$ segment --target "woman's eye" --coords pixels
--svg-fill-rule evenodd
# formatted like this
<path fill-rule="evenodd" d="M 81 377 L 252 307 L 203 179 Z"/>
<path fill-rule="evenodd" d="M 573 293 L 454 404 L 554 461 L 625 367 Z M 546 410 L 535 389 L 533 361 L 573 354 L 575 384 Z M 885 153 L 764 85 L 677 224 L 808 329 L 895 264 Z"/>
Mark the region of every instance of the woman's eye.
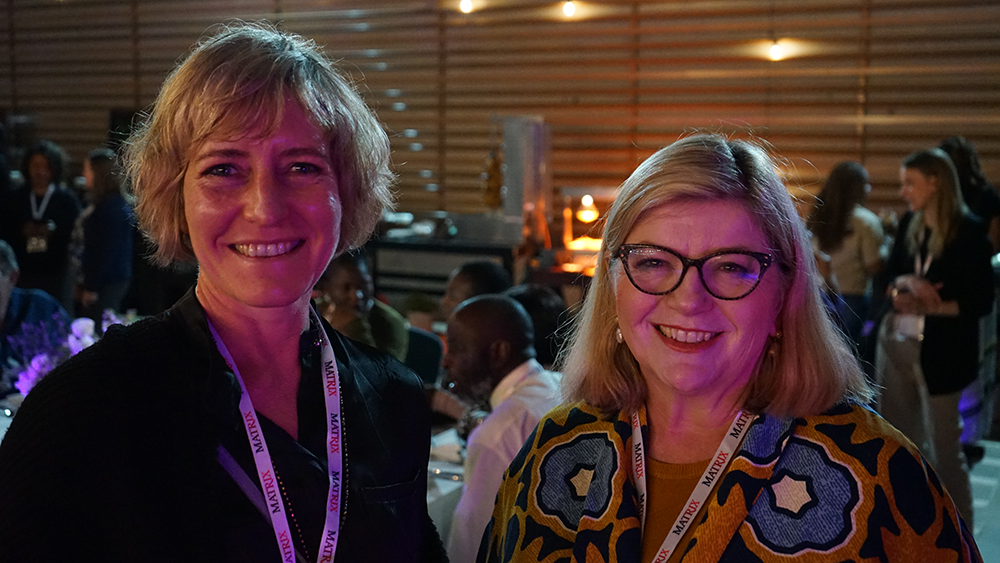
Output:
<path fill-rule="evenodd" d="M 303 174 L 315 174 L 320 172 L 321 168 L 317 165 L 312 163 L 306 162 L 298 162 L 291 165 L 292 172 Z"/>
<path fill-rule="evenodd" d="M 663 269 L 666 265 L 664 261 L 656 258 L 646 257 L 635 261 L 633 266 L 637 269 L 646 271 L 659 269 Z"/>
<path fill-rule="evenodd" d="M 234 167 L 229 164 L 218 164 L 209 167 L 203 171 L 202 175 L 205 176 L 228 177 L 233 175 L 234 171 Z"/>

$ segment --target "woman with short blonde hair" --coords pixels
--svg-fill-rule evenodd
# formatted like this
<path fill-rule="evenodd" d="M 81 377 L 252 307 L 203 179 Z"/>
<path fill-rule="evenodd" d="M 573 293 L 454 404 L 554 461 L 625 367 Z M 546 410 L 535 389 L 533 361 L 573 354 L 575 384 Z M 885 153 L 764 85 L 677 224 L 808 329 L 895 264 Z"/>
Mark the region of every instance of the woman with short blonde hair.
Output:
<path fill-rule="evenodd" d="M 444 561 L 447 557 L 427 510 L 427 466 L 430 447 L 430 413 L 418 378 L 394 358 L 345 338 L 322 319 L 311 300 L 312 290 L 333 257 L 365 242 L 390 199 L 389 144 L 375 117 L 352 87 L 314 43 L 263 24 L 232 23 L 219 28 L 193 51 L 168 78 L 146 124 L 132 136 L 126 159 L 141 226 L 156 245 L 159 262 L 194 261 L 198 266 L 197 284 L 168 311 L 126 327 L 112 326 L 98 343 L 52 371 L 30 393 L 0 448 L 0 541 L 5 557 L 18 561 L 81 560 L 183 562 L 417 562 Z"/>
<path fill-rule="evenodd" d="M 182 180 L 189 163 L 189 148 L 202 142 L 210 135 L 239 135 L 250 123 L 259 125 L 258 135 L 270 135 L 282 121 L 285 106 L 290 100 L 300 104 L 310 118 L 328 136 L 343 205 L 343 227 L 336 255 L 364 244 L 386 208 L 391 210 L 394 175 L 390 170 L 390 149 L 387 136 L 354 88 L 313 41 L 293 34 L 278 34 L 264 25 L 224 24 L 193 48 L 191 55 L 167 77 L 157 99 L 154 112 L 130 139 L 125 151 L 125 169 L 135 197 L 137 217 L 148 237 L 157 245 L 155 257 L 161 264 L 194 260 L 184 233 Z M 238 38 L 227 32 L 231 28 L 241 30 Z"/>

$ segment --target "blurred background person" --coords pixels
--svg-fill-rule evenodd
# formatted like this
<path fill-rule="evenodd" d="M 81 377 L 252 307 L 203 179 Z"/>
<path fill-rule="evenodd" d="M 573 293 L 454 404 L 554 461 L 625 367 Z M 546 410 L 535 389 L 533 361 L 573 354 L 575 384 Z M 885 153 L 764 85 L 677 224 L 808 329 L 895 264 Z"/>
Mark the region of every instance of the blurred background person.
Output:
<path fill-rule="evenodd" d="M 937 471 L 966 521 L 972 523 L 972 502 L 967 465 L 961 446 L 962 423 L 959 414 L 959 400 L 963 389 L 977 377 L 980 365 L 980 318 L 992 311 L 994 300 L 991 245 L 982 222 L 964 204 L 953 162 L 942 150 L 934 148 L 913 153 L 904 159 L 900 170 L 901 192 L 910 209 L 900 220 L 899 231 L 885 269 L 893 311 L 883 319 L 878 344 L 876 366 L 884 387 L 878 402 L 878 412 L 916 443 Z"/>
<path fill-rule="evenodd" d="M 506 472 L 480 554 L 480 562 L 559 560 L 652 561 L 768 561 L 816 558 L 833 561 L 879 558 L 884 561 L 981 561 L 969 528 L 962 523 L 948 494 L 910 441 L 864 405 L 874 394 L 847 342 L 836 331 L 822 303 L 816 265 L 806 227 L 776 172 L 778 164 L 756 145 L 715 135 L 692 135 L 652 154 L 622 185 L 608 215 L 596 269 L 562 365 L 566 403 L 547 414 Z"/>
<path fill-rule="evenodd" d="M 15 254 L 11 246 L 0 239 L 0 373 L 13 365 L 22 366 L 31 360 L 32 351 L 23 349 L 22 344 L 30 346 L 43 343 L 22 342 L 24 333 L 32 333 L 31 340 L 47 340 L 49 344 L 60 342 L 68 329 L 70 320 L 68 315 L 59 302 L 42 290 L 18 288 L 17 284 L 20 273 Z M 0 386 L 0 397 L 14 391 L 13 381 L 4 381 Z"/>
<path fill-rule="evenodd" d="M 68 251 L 71 234 L 80 211 L 80 205 L 75 195 L 62 185 L 65 157 L 61 148 L 52 142 L 43 140 L 30 147 L 23 157 L 22 171 L 26 183 L 11 195 L 9 244 L 14 248 L 21 268 L 20 287 L 40 289 L 53 296 L 68 310 L 73 310 L 72 290 L 74 281 L 70 277 Z"/>
<path fill-rule="evenodd" d="M 520 303 L 531 319 L 534 335 L 535 359 L 546 369 L 552 369 L 555 363 L 557 354 L 562 345 L 563 335 L 560 328 L 566 312 L 566 306 L 562 297 L 550 287 L 540 284 L 529 283 L 516 285 L 502 293 Z"/>
<path fill-rule="evenodd" d="M 314 295 L 321 315 L 337 330 L 349 338 L 387 353 L 401 361 L 405 360 L 408 347 L 408 333 L 405 319 L 390 306 L 374 298 L 374 285 L 367 261 L 360 250 L 335 257 L 317 283 Z"/>
<path fill-rule="evenodd" d="M 955 167 L 963 200 L 971 212 L 975 214 L 986 223 L 987 231 L 992 243 L 993 253 L 1000 252 L 1000 194 L 988 180 L 982 171 L 977 152 L 972 142 L 961 136 L 953 136 L 944 140 L 939 146 L 951 159 Z"/>
<path fill-rule="evenodd" d="M 477 295 L 501 293 L 512 286 L 512 280 L 509 272 L 501 265 L 495 262 L 486 260 L 465 263 L 457 268 L 450 274 L 445 293 L 441 300 L 440 311 L 443 319 L 448 319 L 457 305 L 466 300 Z"/>
<path fill-rule="evenodd" d="M 133 243 L 135 236 L 134 218 L 131 207 L 124 197 L 120 183 L 120 171 L 115 152 L 107 148 L 98 148 L 91 152 L 84 162 L 83 175 L 85 182 L 88 205 L 77 220 L 77 226 L 74 232 L 71 256 L 77 264 L 76 300 L 78 304 L 77 315 L 93 318 L 99 328 L 103 313 L 106 309 L 121 311 L 122 302 L 129 289 L 132 275 Z"/>
<path fill-rule="evenodd" d="M 11 170 L 8 158 L 5 130 L 2 123 L 0 123 L 0 240 L 9 240 L 10 224 L 11 219 L 8 216 L 9 208 L 11 204 L 10 200 L 12 187 L 11 182 Z"/>
<path fill-rule="evenodd" d="M 994 253 L 1000 252 L 1000 194 L 984 175 L 975 146 L 966 137 L 953 136 L 944 140 L 939 147 L 948 154 L 956 168 L 963 199 L 971 211 L 985 222 Z M 985 448 L 977 443 L 981 439 L 989 437 L 992 428 L 997 398 L 997 373 L 996 366 L 985 365 L 976 381 L 964 390 L 960 405 L 965 427 L 962 434 L 963 448 L 971 466 L 985 456 Z M 995 288 L 1000 295 L 997 273 L 995 268 Z M 989 341 L 996 339 L 995 332 L 984 340 Z M 1000 317 L 998 315 L 996 329 L 1000 333 Z"/>
<path fill-rule="evenodd" d="M 859 163 L 847 161 L 835 165 L 818 197 L 819 201 L 808 222 L 814 237 L 814 246 L 829 258 L 830 275 L 833 279 L 846 308 L 842 314 L 847 333 L 860 352 L 862 344 L 862 329 L 869 316 L 873 277 L 879 273 L 887 253 L 881 221 L 876 214 L 863 206 L 871 187 L 867 170 Z"/>
<path fill-rule="evenodd" d="M 454 563 L 474 563 L 505 470 L 543 415 L 559 403 L 559 374 L 544 369 L 536 359 L 532 323 L 523 307 L 509 296 L 486 294 L 464 301 L 454 310 L 447 327 L 449 347 L 444 359 L 448 386 L 465 410 L 480 405 L 489 413 L 468 434 L 465 459 L 463 492 L 455 511 L 447 544 L 449 558 Z M 452 412 L 461 419 L 463 412 Z"/>

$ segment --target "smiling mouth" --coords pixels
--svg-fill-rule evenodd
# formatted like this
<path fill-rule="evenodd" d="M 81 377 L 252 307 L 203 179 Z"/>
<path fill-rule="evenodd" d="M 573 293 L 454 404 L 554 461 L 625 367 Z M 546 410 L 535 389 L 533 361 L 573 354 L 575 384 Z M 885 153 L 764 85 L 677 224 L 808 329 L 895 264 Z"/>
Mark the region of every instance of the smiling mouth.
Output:
<path fill-rule="evenodd" d="M 277 243 L 259 244 L 233 244 L 229 247 L 242 255 L 250 257 L 273 257 L 286 254 L 298 248 L 305 240 L 299 239 L 297 240 Z"/>
<path fill-rule="evenodd" d="M 660 325 L 656 325 L 656 329 L 664 336 L 672 340 L 684 343 L 693 343 L 695 344 L 705 342 L 715 337 L 720 333 L 697 331 L 688 331 Z"/>

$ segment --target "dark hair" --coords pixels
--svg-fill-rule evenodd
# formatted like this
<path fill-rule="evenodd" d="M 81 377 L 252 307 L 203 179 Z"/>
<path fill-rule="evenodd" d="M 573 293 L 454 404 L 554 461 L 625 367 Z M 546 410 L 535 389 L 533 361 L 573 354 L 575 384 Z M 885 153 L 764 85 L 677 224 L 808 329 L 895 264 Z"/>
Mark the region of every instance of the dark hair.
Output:
<path fill-rule="evenodd" d="M 955 168 L 957 175 L 963 199 L 973 212 L 982 215 L 984 211 L 979 204 L 983 196 L 983 193 L 994 189 L 992 185 L 983 174 L 977 152 L 973 144 L 963 136 L 953 136 L 944 140 L 939 147 L 943 151 L 948 154 Z"/>
<path fill-rule="evenodd" d="M 53 183 L 57 185 L 62 184 L 65 162 L 66 158 L 63 149 L 53 142 L 46 140 L 41 140 L 33 145 L 25 152 L 22 162 L 21 171 L 25 182 L 30 188 L 30 161 L 36 155 L 42 155 L 46 159 Z"/>
<path fill-rule="evenodd" d="M 462 276 L 469 284 L 473 296 L 485 294 L 501 293 L 510 288 L 512 284 L 511 276 L 504 267 L 492 261 L 485 260 L 466 263 L 459 267 L 454 276 Z"/>
<path fill-rule="evenodd" d="M 88 159 L 94 177 L 93 196 L 96 202 L 110 195 L 116 193 L 121 193 L 121 185 L 119 180 L 121 172 L 116 153 L 109 148 L 103 147 L 90 152 Z"/>
<path fill-rule="evenodd" d="M 487 342 L 499 340 L 507 341 L 515 352 L 522 352 L 529 358 L 535 357 L 534 344 L 534 331 L 531 318 L 520 303 L 508 296 L 497 294 L 484 294 L 469 299 L 460 304 L 453 314 L 455 318 L 468 319 L 470 315 L 474 319 L 466 325 L 476 329 L 476 337 Z"/>
<path fill-rule="evenodd" d="M 353 267 L 359 270 L 363 276 L 371 278 L 369 265 L 367 259 L 366 254 L 363 249 L 358 249 L 344 253 L 332 259 L 321 276 L 320 281 L 328 281 L 334 271 L 344 267 Z"/>
<path fill-rule="evenodd" d="M 851 231 L 851 219 L 855 206 L 864 203 L 867 193 L 865 188 L 869 181 L 869 174 L 862 164 L 851 161 L 844 161 L 834 167 L 818 197 L 819 201 L 809 220 L 810 228 L 818 240 L 820 249 L 825 252 L 832 252 L 838 248 L 846 235 Z"/>
<path fill-rule="evenodd" d="M 520 303 L 532 320 L 534 331 L 534 344 L 537 359 L 542 365 L 549 366 L 555 362 L 557 353 L 562 344 L 564 335 L 559 330 L 566 308 L 564 300 L 550 287 L 538 284 L 520 284 L 509 289 L 502 293 Z"/>

